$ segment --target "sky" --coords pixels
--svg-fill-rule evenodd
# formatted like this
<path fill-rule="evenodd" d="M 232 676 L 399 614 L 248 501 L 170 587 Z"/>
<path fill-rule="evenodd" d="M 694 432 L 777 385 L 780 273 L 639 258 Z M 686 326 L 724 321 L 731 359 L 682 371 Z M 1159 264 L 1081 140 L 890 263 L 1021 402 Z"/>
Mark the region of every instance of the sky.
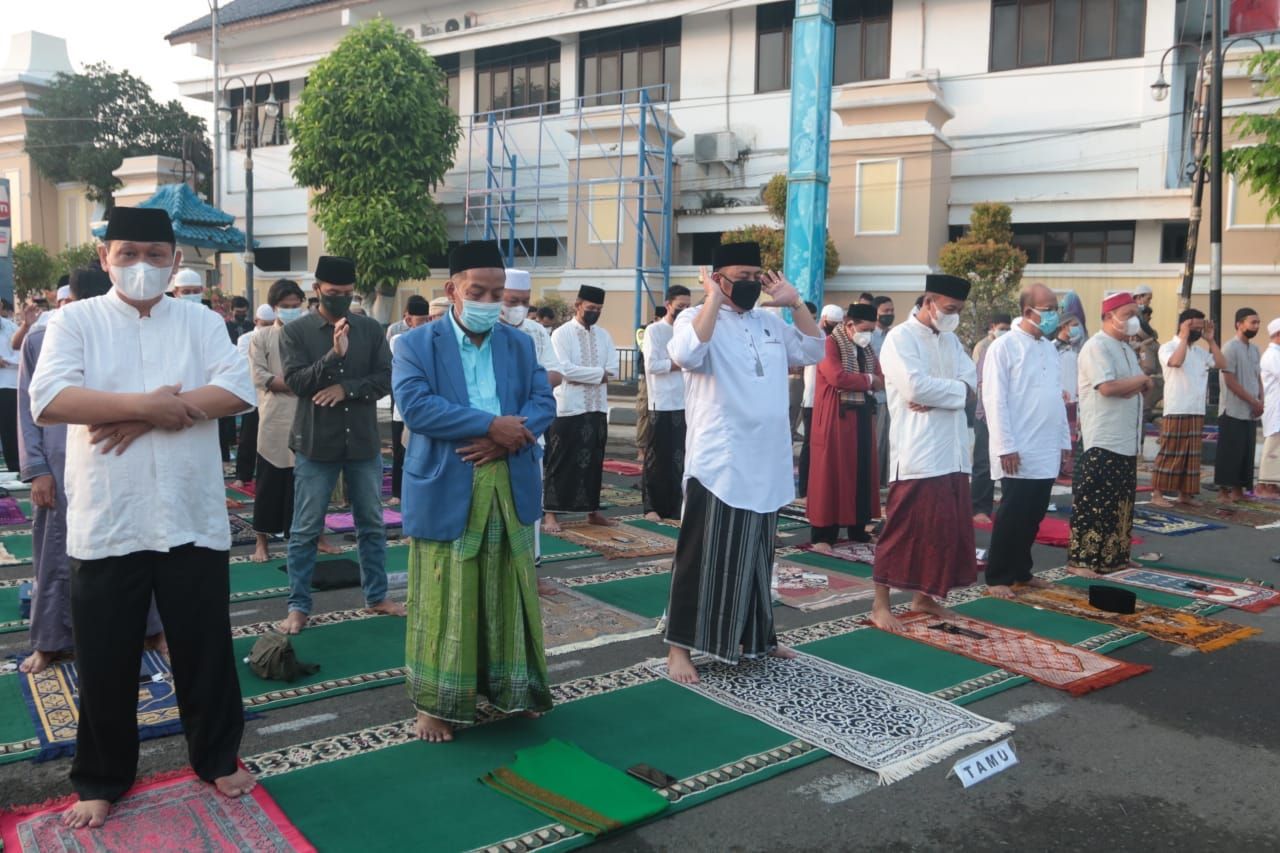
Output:
<path fill-rule="evenodd" d="M 72 67 L 79 71 L 88 64 L 102 60 L 118 70 L 127 70 L 149 84 L 156 99 L 165 102 L 178 96 L 176 81 L 211 74 L 210 62 L 193 56 L 193 45 L 170 46 L 163 36 L 176 28 L 209 12 L 209 0 L 122 0 L 116 3 L 105 3 L 100 0 L 0 0 L 0 74 L 9 72 L 9 41 L 12 34 L 34 30 L 66 39 Z M 186 98 L 180 99 L 184 107 L 210 121 L 211 104 Z"/>

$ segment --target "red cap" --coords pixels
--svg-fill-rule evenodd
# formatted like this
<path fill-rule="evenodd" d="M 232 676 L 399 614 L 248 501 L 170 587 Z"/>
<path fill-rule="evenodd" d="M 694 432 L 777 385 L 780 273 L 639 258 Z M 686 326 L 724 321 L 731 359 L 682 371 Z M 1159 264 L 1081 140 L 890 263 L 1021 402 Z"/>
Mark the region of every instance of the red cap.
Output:
<path fill-rule="evenodd" d="M 1132 295 L 1128 292 L 1119 292 L 1105 298 L 1102 304 L 1102 315 L 1105 316 L 1106 314 L 1126 305 L 1134 303 Z"/>

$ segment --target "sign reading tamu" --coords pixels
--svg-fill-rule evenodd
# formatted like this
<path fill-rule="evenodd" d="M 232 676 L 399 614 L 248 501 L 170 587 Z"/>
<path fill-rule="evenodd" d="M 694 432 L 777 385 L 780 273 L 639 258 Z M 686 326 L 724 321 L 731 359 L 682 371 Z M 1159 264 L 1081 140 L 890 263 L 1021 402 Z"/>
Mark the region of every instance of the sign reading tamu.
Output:
<path fill-rule="evenodd" d="M 13 270 L 11 216 L 9 189 L 9 179 L 0 178 L 0 296 L 12 302 L 13 298 Z"/>

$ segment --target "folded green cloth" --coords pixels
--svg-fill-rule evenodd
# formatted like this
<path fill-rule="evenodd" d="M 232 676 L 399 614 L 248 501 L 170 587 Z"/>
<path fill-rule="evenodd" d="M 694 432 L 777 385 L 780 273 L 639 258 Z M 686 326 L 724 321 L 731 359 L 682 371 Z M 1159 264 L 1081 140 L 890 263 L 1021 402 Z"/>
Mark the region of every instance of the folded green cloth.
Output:
<path fill-rule="evenodd" d="M 668 801 L 649 786 L 598 760 L 575 746 L 555 738 L 540 746 L 518 751 L 512 764 L 489 772 L 479 780 L 492 788 L 574 829 L 592 835 L 598 835 L 617 830 L 657 815 L 669 806 Z"/>

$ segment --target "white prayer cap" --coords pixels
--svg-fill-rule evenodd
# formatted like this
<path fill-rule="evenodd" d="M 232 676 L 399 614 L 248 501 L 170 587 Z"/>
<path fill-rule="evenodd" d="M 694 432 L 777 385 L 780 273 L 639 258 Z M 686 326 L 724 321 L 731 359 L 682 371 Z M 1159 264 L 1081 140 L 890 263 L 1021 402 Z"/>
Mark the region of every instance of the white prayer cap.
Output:
<path fill-rule="evenodd" d="M 263 303 L 257 308 L 256 315 L 257 319 L 264 322 L 274 322 L 277 318 L 276 311 L 270 305 Z"/>
<path fill-rule="evenodd" d="M 174 279 L 172 284 L 172 288 L 185 287 L 205 286 L 202 276 L 197 271 L 190 269 L 184 268 L 179 270 Z"/>
<path fill-rule="evenodd" d="M 1146 284 L 1140 284 L 1132 291 L 1132 295 L 1135 296 L 1148 295 L 1153 293 L 1152 288 Z"/>
<path fill-rule="evenodd" d="M 827 322 L 838 323 L 844 320 L 846 312 L 836 305 L 830 304 L 824 306 L 821 312 L 821 319 Z"/>
<path fill-rule="evenodd" d="M 1269 337 L 1273 337 L 1280 332 L 1280 318 L 1276 318 L 1269 322 L 1267 328 Z"/>
<path fill-rule="evenodd" d="M 69 285 L 63 285 L 57 289 L 56 297 L 56 301 L 59 302 L 66 300 L 72 299 L 71 289 Z"/>
<path fill-rule="evenodd" d="M 519 269 L 508 268 L 505 270 L 506 278 L 505 287 L 512 290 L 526 292 L 531 291 L 531 279 L 528 271 Z"/>

